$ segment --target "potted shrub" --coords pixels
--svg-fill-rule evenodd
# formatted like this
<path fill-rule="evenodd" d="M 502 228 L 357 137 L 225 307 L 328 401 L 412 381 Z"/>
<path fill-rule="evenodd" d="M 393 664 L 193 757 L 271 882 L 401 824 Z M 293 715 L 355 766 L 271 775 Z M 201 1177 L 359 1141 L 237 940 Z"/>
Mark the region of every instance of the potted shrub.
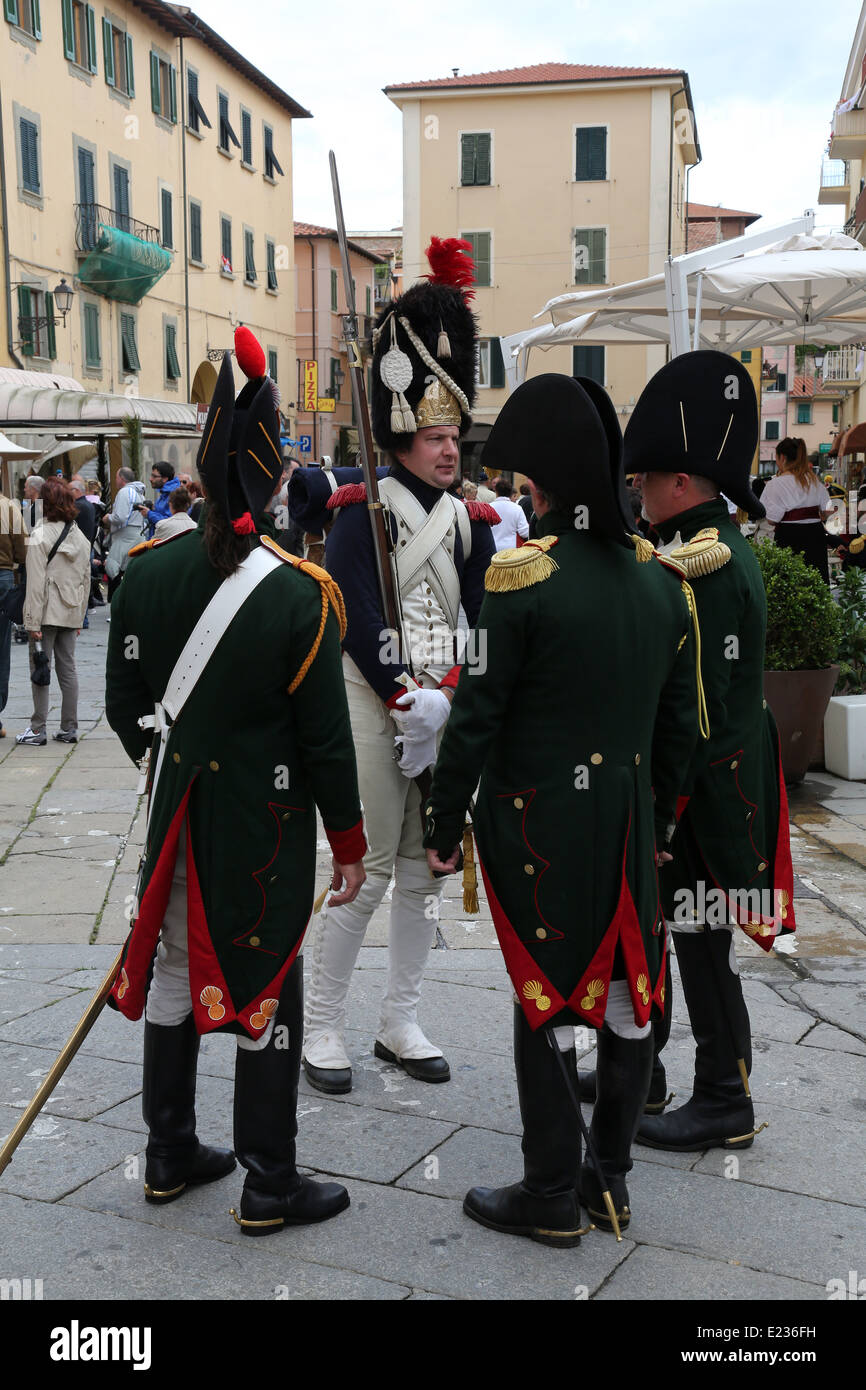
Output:
<path fill-rule="evenodd" d="M 827 770 L 849 780 L 866 779 L 866 655 L 866 585 L 860 569 L 852 568 L 842 574 L 836 590 L 836 598 L 842 625 L 838 656 L 839 673 L 834 694 L 829 703 L 824 723 L 825 763 Z"/>
<path fill-rule="evenodd" d="M 806 563 L 801 556 L 768 540 L 754 547 L 765 585 L 767 600 L 767 626 L 764 683 L 765 696 L 773 712 L 779 730 L 782 764 L 786 782 L 801 783 L 816 747 L 826 710 L 839 674 L 836 660 L 842 627 L 841 614 L 828 587 L 816 569 Z"/>

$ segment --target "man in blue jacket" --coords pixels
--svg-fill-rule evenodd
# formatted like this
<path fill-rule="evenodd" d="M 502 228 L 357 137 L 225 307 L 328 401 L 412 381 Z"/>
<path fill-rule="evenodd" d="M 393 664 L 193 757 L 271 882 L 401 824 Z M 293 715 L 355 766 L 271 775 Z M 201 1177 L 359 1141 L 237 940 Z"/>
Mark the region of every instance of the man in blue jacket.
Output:
<path fill-rule="evenodd" d="M 175 475 L 175 471 L 172 465 L 163 461 L 152 465 L 150 479 L 152 487 L 157 490 L 152 509 L 143 504 L 139 509 L 148 523 L 148 538 L 152 538 L 157 523 L 170 515 L 169 495 L 181 485 Z"/>

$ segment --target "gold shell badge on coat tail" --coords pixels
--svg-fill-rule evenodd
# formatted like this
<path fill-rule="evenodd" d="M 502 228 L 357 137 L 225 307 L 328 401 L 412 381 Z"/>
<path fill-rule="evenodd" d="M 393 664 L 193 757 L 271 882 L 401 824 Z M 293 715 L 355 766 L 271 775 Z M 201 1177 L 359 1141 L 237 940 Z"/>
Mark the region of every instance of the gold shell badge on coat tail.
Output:
<path fill-rule="evenodd" d="M 637 977 L 636 985 L 637 991 L 645 1007 L 649 1002 L 648 981 L 646 975 L 642 973 Z"/>
<path fill-rule="evenodd" d="M 214 1021 L 220 1021 L 225 1015 L 225 1008 L 220 1002 L 223 997 L 223 991 L 215 985 L 210 985 L 201 990 L 200 1001 L 207 1008 L 209 1017 Z"/>
<path fill-rule="evenodd" d="M 551 999 L 543 993 L 543 989 L 541 983 L 535 979 L 524 983 L 522 992 L 524 997 L 535 1002 L 537 1008 L 543 1012 L 548 1010 L 551 1006 Z"/>
<path fill-rule="evenodd" d="M 605 987 L 604 982 L 597 978 L 590 981 L 587 986 L 587 993 L 580 1002 L 580 1008 L 586 1011 L 590 1011 L 595 1007 L 596 1001 L 605 993 Z"/>

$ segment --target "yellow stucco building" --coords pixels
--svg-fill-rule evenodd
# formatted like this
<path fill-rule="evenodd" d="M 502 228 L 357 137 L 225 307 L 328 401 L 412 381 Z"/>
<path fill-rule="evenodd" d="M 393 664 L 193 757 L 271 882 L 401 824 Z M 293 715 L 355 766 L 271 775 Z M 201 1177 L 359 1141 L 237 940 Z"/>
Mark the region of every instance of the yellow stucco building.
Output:
<path fill-rule="evenodd" d="M 384 90 L 403 115 L 404 220 L 403 237 L 404 284 L 408 286 L 427 270 L 423 252 L 432 235 L 465 237 L 472 244 L 477 270 L 475 307 L 480 319 L 479 390 L 468 447 L 481 445 L 506 396 L 499 338 L 528 327 L 547 300 L 577 287 L 630 282 L 661 271 L 666 256 L 684 251 L 688 171 L 700 158 L 688 77 L 682 70 L 601 67 L 555 63 L 488 73 L 394 84 Z M 664 347 L 579 346 L 532 353 L 530 374 L 556 371 L 590 376 L 606 385 L 624 419 L 651 374 L 666 360 Z"/>
<path fill-rule="evenodd" d="M 244 321 L 258 337 L 286 401 L 294 401 L 296 376 L 292 202 L 292 119 L 310 115 L 190 10 L 153 0 L 115 0 L 96 6 L 69 0 L 3 0 L 0 51 L 2 70 L 2 329 L 0 366 L 74 378 L 90 392 L 181 403 L 209 401 L 223 351 L 233 345 L 233 325 Z M 173 450 L 153 445 L 150 454 L 188 464 L 198 442 L 194 438 Z M 64 280 L 75 293 L 64 320 L 57 290 Z"/>

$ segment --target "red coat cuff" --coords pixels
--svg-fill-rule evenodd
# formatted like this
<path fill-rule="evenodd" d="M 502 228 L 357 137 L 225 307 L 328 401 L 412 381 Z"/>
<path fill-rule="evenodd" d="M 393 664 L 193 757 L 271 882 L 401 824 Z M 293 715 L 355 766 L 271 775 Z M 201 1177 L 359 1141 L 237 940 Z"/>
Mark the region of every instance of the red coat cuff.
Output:
<path fill-rule="evenodd" d="M 343 864 L 355 863 L 363 859 L 368 847 L 363 831 L 363 823 L 360 819 L 350 830 L 340 831 L 333 831 L 325 827 L 325 832 L 333 854 L 338 863 Z"/>
<path fill-rule="evenodd" d="M 446 674 L 439 684 L 440 689 L 445 688 L 456 689 L 462 667 L 459 665 L 454 665 Z"/>
<path fill-rule="evenodd" d="M 387 708 L 392 709 L 397 708 L 397 701 L 406 695 L 407 691 L 405 686 L 401 684 L 387 700 L 386 703 Z"/>

